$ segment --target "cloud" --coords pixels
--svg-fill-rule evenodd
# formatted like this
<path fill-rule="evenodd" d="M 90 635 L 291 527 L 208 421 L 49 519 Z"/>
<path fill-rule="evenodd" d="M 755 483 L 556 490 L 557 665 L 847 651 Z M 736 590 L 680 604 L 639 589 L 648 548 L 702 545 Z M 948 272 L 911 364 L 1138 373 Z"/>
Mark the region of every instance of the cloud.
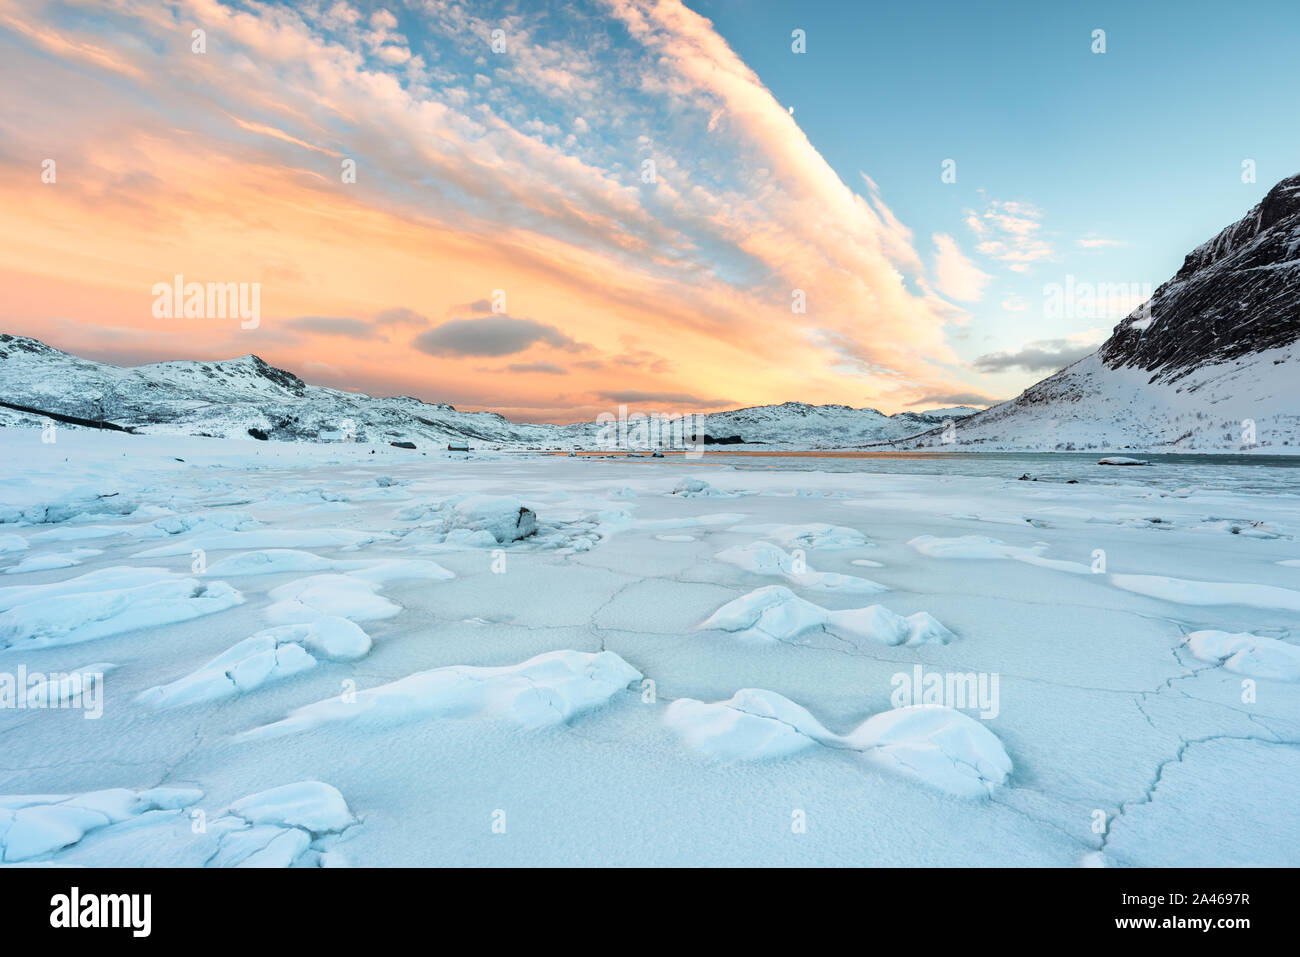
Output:
<path fill-rule="evenodd" d="M 360 340 L 382 339 L 371 324 L 355 318 L 311 316 L 304 316 L 287 320 L 283 324 L 293 329 L 325 335 L 337 336 Z"/>
<path fill-rule="evenodd" d="M 197 267 L 241 281 L 267 273 L 262 336 L 290 331 L 278 315 L 320 320 L 343 308 L 361 319 L 302 326 L 299 341 L 281 340 L 280 364 L 322 363 L 349 381 L 456 403 L 469 395 L 513 408 L 561 406 L 547 383 L 522 377 L 509 395 L 484 393 L 472 355 L 513 355 L 527 348 L 592 349 L 582 364 L 566 362 L 577 397 L 612 388 L 685 396 L 701 389 L 756 405 L 795 394 L 809 402 L 904 402 L 912 393 L 960 387 L 948 332 L 965 314 L 921 285 L 925 271 L 911 234 L 884 199 L 899 184 L 839 176 L 788 111 L 706 19 L 677 0 L 575 0 L 522 13 L 508 0 L 387 4 L 397 14 L 345 2 L 289 4 L 189 1 L 161 10 L 153 0 L 117 0 L 109 6 L 39 0 L 6 5 L 0 0 L 8 42 L 0 73 L 5 88 L 40 92 L 8 99 L 0 164 L 0 229 L 30 240 L 0 249 L 0 268 L 35 322 L 76 314 L 85 330 L 127 323 L 171 358 L 209 352 L 230 339 L 228 324 L 200 321 L 170 339 L 129 291 Z M 58 190 L 29 190 L 28 157 L 75 156 L 75 176 L 60 176 Z M 177 18 L 199 12 L 210 54 L 177 56 Z M 504 286 L 531 320 L 492 316 L 485 293 Z M 50 275 L 50 258 L 79 264 L 75 285 Z M 508 53 L 492 55 L 485 40 L 497 26 L 506 32 Z M 357 182 L 340 182 L 340 156 L 357 161 Z M 642 357 L 621 339 L 628 332 L 661 355 Z M 791 317 L 794 289 L 807 294 L 808 314 Z M 645 159 L 656 164 L 655 182 L 640 179 Z"/>
<path fill-rule="evenodd" d="M 970 406 L 988 406 L 996 404 L 1001 401 L 976 392 L 945 392 L 926 395 L 914 401 L 912 405 L 931 407 L 937 406 L 944 407 L 963 405 Z"/>
<path fill-rule="evenodd" d="M 1052 246 L 1042 233 L 1042 212 L 1032 204 L 1018 201 L 989 200 L 982 212 L 966 209 L 965 222 L 979 241 L 976 246 L 977 252 L 1002 263 L 1014 272 L 1026 272 L 1033 264 L 1052 260 L 1055 254 Z"/>
<path fill-rule="evenodd" d="M 447 313 L 467 313 L 473 315 L 484 315 L 492 313 L 492 303 L 487 299 L 481 299 L 465 303 L 451 308 Z"/>
<path fill-rule="evenodd" d="M 899 376 L 898 370 L 879 363 L 873 358 L 873 354 L 854 338 L 834 330 L 826 329 L 814 329 L 809 332 L 809 337 L 823 346 L 832 353 L 832 368 L 851 371 L 861 374 L 884 376 Z"/>
<path fill-rule="evenodd" d="M 632 390 L 608 390 L 595 393 L 599 398 L 622 404 L 645 403 L 661 403 L 687 405 L 703 408 L 733 407 L 738 404 L 730 398 L 706 398 L 687 393 Z"/>
<path fill-rule="evenodd" d="M 411 344 L 417 349 L 434 356 L 503 356 L 522 352 L 535 344 L 541 344 L 573 352 L 582 351 L 585 347 L 553 326 L 530 319 L 497 316 L 478 319 L 453 319 L 418 335 Z"/>
<path fill-rule="evenodd" d="M 374 320 L 377 325 L 384 326 L 427 326 L 429 321 L 426 317 L 408 308 L 402 307 L 395 307 L 380 311 L 375 315 Z"/>
<path fill-rule="evenodd" d="M 533 362 L 531 363 L 514 363 L 507 366 L 507 370 L 513 373 L 538 373 L 554 375 L 568 375 L 568 370 L 556 364 L 544 362 Z"/>
<path fill-rule="evenodd" d="M 993 277 L 976 267 L 961 251 L 955 239 L 948 234 L 936 233 L 932 238 L 936 248 L 934 268 L 936 286 L 942 294 L 962 302 L 973 302 L 981 299 L 985 287 Z"/>
<path fill-rule="evenodd" d="M 1094 352 L 1100 343 L 1081 344 L 1069 338 L 1031 341 L 1026 343 L 1016 351 L 990 353 L 976 358 L 972 364 L 980 371 L 992 373 L 1003 372 L 1018 368 L 1028 372 L 1053 372 L 1071 364 Z"/>
<path fill-rule="evenodd" d="M 1089 233 L 1076 240 L 1076 244 L 1081 247 L 1090 249 L 1099 248 L 1115 247 L 1128 245 L 1126 241 L 1112 239 L 1100 236 L 1094 233 Z"/>

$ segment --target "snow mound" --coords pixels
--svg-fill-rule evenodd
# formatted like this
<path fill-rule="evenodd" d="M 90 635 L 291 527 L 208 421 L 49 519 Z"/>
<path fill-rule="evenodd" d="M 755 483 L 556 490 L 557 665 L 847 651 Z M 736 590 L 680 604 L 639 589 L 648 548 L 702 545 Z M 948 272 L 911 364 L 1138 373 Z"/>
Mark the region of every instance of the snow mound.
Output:
<path fill-rule="evenodd" d="M 65 581 L 41 585 L 0 587 L 0 650 L 23 642 L 30 648 L 70 644 L 142 628 L 158 627 L 218 612 L 243 603 L 243 596 L 224 582 L 203 582 L 159 569 L 118 566 L 92 572 Z"/>
<path fill-rule="evenodd" d="M 1188 634 L 1186 643 L 1194 656 L 1199 660 L 1219 664 L 1227 670 L 1255 677 L 1294 681 L 1300 681 L 1300 648 L 1273 638 L 1246 633 L 1230 633 L 1212 630 L 1203 630 Z"/>
<path fill-rule="evenodd" d="M 791 642 L 810 632 L 823 631 L 844 639 L 865 639 L 891 645 L 914 645 L 932 642 L 946 643 L 956 636 L 926 612 L 919 612 L 907 617 L 898 615 L 879 605 L 834 611 L 800 598 L 784 586 L 764 586 L 722 606 L 696 629 L 727 631 L 747 640 Z"/>
<path fill-rule="evenodd" d="M 16 795 L 0 796 L 0 861 L 7 863 L 30 860 L 76 844 L 88 833 L 155 811 L 177 811 L 198 801 L 203 792 L 190 789 L 159 788 L 141 791 L 117 788 L 70 795 Z"/>
<path fill-rule="evenodd" d="M 80 548 L 67 552 L 28 556 L 16 564 L 5 569 L 3 574 L 18 574 L 78 566 L 85 559 L 102 553 L 102 549 Z"/>
<path fill-rule="evenodd" d="M 751 573 L 764 576 L 785 578 L 791 585 L 815 591 L 869 595 L 889 591 L 888 587 L 867 579 L 836 573 L 813 571 L 794 556 L 773 543 L 761 541 L 733 546 L 716 555 L 717 559 L 737 566 Z"/>
<path fill-rule="evenodd" d="M 300 732 L 328 723 L 364 718 L 368 721 L 397 723 L 428 718 L 498 718 L 529 730 L 564 723 L 576 715 L 606 704 L 612 696 L 643 676 L 614 652 L 587 653 L 564 650 L 542 654 L 517 665 L 501 667 L 450 666 L 417 673 L 346 698 L 332 698 L 297 709 L 287 719 L 246 732 L 245 737 L 263 737 Z"/>
<path fill-rule="evenodd" d="M 253 690 L 262 685 L 313 668 L 319 659 L 348 660 L 359 658 L 370 652 L 371 639 L 358 625 L 344 618 L 326 617 L 307 624 L 286 625 L 261 631 L 241 641 L 201 668 L 169 684 L 148 689 L 137 697 L 138 703 L 157 708 L 176 707 L 228 697 Z"/>
<path fill-rule="evenodd" d="M 23 536 L 15 534 L 0 534 L 0 554 L 5 554 L 28 549 L 29 545 L 27 541 Z"/>
<path fill-rule="evenodd" d="M 1124 574 L 1110 575 L 1110 581 L 1119 588 L 1174 603 L 1200 606 L 1237 604 L 1260 608 L 1282 609 L 1300 612 L 1300 591 L 1262 584 L 1250 583 L 1193 581 L 1164 576 Z"/>
<path fill-rule="evenodd" d="M 688 477 L 680 480 L 672 490 L 670 494 L 691 497 L 703 494 L 708 494 L 711 488 L 709 483 L 697 478 L 692 478 Z"/>
<path fill-rule="evenodd" d="M 870 543 L 862 532 L 850 527 L 823 523 L 806 523 L 802 524 L 766 524 L 737 527 L 734 531 L 758 534 L 789 549 L 841 549 L 870 547 Z"/>
<path fill-rule="evenodd" d="M 913 777 L 934 788 L 964 797 L 985 797 L 1006 780 L 1013 766 L 998 737 L 975 719 L 953 709 L 921 705 L 900 708 L 871 716 L 845 737 L 830 732 L 803 707 L 777 693 L 761 689 L 742 689 L 727 701 L 708 703 L 692 699 L 675 700 L 665 712 L 665 722 L 691 748 L 719 762 L 768 760 L 782 758 L 820 746 L 828 749 L 855 751 L 873 765 Z"/>
<path fill-rule="evenodd" d="M 761 689 L 740 689 L 727 701 L 710 703 L 688 698 L 678 699 L 670 704 L 665 713 L 665 723 L 679 735 L 687 745 L 711 759 L 722 762 L 747 761 L 782 758 L 808 749 L 833 737 L 806 709 L 777 693 Z"/>
<path fill-rule="evenodd" d="M 342 831 L 356 822 L 342 794 L 331 785 L 317 781 L 303 781 L 277 787 L 245 797 L 231 805 L 231 811 L 251 824 L 301 828 L 313 833 Z"/>
<path fill-rule="evenodd" d="M 912 539 L 907 543 L 917 551 L 930 557 L 961 559 L 993 559 L 1018 557 L 1024 554 L 1038 554 L 1043 548 L 1031 549 L 1009 545 L 999 540 L 987 536 L 970 535 L 948 538 L 941 538 L 930 535 L 922 535 Z"/>
<path fill-rule="evenodd" d="M 145 525 L 133 528 L 130 533 L 140 539 L 153 538 L 158 539 L 185 533 L 191 533 L 211 531 L 242 531 L 259 527 L 262 523 L 246 513 L 234 512 L 209 511 L 199 515 L 186 515 L 174 514 L 165 516 Z"/>
<path fill-rule="evenodd" d="M 342 833 L 357 822 L 341 793 L 331 785 L 317 781 L 303 781 L 277 787 L 242 798 L 231 806 L 230 814 L 220 817 L 209 826 L 209 831 L 219 837 L 218 849 L 207 863 L 209 867 L 282 868 L 298 866 L 328 866 L 336 855 L 331 849 Z"/>
<path fill-rule="evenodd" d="M 334 568 L 337 564 L 332 560 L 301 550 L 279 548 L 251 551 L 222 559 L 208 566 L 208 574 L 233 577 L 252 575 L 267 575 L 287 572 L 322 571 Z"/>
<path fill-rule="evenodd" d="M 725 491 L 712 486 L 708 482 L 692 477 L 687 477 L 682 479 L 675 485 L 670 494 L 687 498 L 701 497 L 724 498 L 737 498 L 747 493 Z"/>
<path fill-rule="evenodd" d="M 276 623 L 309 623 L 323 617 L 342 617 L 357 621 L 369 621 L 389 618 L 401 613 L 401 606 L 377 594 L 381 587 L 379 583 L 362 580 L 347 574 L 323 574 L 306 577 L 272 589 L 269 593 L 274 602 L 266 610 L 267 618 Z"/>
<path fill-rule="evenodd" d="M 449 580 L 455 578 L 455 574 L 433 561 L 404 559 L 362 560 L 344 560 L 328 559 L 310 552 L 291 549 L 269 549 L 253 551 L 225 558 L 208 567 L 208 575 L 233 577 L 307 571 L 347 571 L 351 577 L 377 584 L 406 579 Z"/>
<path fill-rule="evenodd" d="M 1012 762 L 998 737 L 976 719 L 952 709 L 925 705 L 913 705 L 881 713 L 868 719 L 843 740 L 855 749 L 862 751 L 874 763 L 897 770 L 942 790 L 965 797 L 976 797 L 989 794 L 1007 779 L 1012 770 Z"/>

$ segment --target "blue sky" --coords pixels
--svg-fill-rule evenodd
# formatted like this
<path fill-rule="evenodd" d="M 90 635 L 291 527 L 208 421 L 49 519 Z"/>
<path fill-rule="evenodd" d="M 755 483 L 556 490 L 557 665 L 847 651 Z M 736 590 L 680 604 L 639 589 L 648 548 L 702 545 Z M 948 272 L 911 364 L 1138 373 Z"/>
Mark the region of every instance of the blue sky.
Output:
<path fill-rule="evenodd" d="M 1031 2 L 786 3 L 761 0 L 690 0 L 785 105 L 795 107 L 795 120 L 845 182 L 856 185 L 859 170 L 871 175 L 898 216 L 919 238 L 938 232 L 952 235 L 976 264 L 995 276 L 983 301 L 965 306 L 976 316 L 971 338 L 956 345 L 964 358 L 1113 325 L 1114 321 L 1044 320 L 1042 287 L 1072 274 L 1080 281 L 1160 284 L 1177 270 L 1185 253 L 1243 215 L 1278 180 L 1300 170 L 1300 4 L 1292 2 L 1231 3 Z M 1040 210 L 1053 257 L 1020 275 L 975 252 L 963 213 L 983 208 L 989 198 L 1027 202 Z M 807 53 L 791 54 L 789 34 L 796 27 L 807 32 Z M 1032 304 L 1023 314 L 999 309 L 1006 293 Z M 957 183 L 940 183 L 940 162 L 957 160 Z M 1076 242 L 1089 235 L 1124 244 L 1081 249 Z M 1106 53 L 1093 54 L 1092 30 L 1105 29 Z M 1244 159 L 1256 161 L 1256 183 L 1241 182 Z"/>

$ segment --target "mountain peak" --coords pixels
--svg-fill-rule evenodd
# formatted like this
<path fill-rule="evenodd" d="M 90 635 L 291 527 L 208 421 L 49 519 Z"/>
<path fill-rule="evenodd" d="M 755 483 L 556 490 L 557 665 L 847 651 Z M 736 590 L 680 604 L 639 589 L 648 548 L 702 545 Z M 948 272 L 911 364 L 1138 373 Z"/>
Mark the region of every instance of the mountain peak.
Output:
<path fill-rule="evenodd" d="M 1200 366 L 1286 345 L 1300 338 L 1300 178 L 1300 173 L 1278 182 L 1246 215 L 1188 254 L 1176 276 L 1158 288 L 1149 302 L 1126 317 L 1098 353 L 1108 368 L 1134 367 L 1154 373 L 1156 378 L 1172 382 Z"/>

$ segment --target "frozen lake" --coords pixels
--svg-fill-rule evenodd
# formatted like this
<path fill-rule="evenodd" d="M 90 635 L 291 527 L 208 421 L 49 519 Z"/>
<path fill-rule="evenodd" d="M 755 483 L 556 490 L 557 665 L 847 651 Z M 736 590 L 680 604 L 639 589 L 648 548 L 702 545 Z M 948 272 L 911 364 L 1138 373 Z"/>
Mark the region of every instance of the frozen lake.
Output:
<path fill-rule="evenodd" d="M 28 431 L 0 430 L 0 453 L 10 462 L 0 492 L 0 862 L 78 865 L 907 865 L 1300 865 L 1300 505 L 1292 462 L 1160 456 L 1152 468 L 1097 467 L 1094 456 L 705 457 L 695 461 L 479 453 L 469 456 L 358 445 L 285 444 L 62 431 L 55 445 Z M 98 674 L 94 699 L 16 689 L 20 676 Z"/>
<path fill-rule="evenodd" d="M 1013 478 L 1026 474 L 1041 481 L 1141 485 L 1167 489 L 1194 486 L 1235 489 L 1239 491 L 1300 492 L 1300 456 L 1239 454 L 1122 454 L 1151 463 L 1149 467 L 1105 466 L 1097 464 L 1103 453 L 859 452 L 788 453 L 776 452 L 729 453 L 725 451 L 706 451 L 702 457 L 690 461 L 672 453 L 661 459 L 631 459 L 627 461 L 646 464 L 712 467 L 726 466 L 746 470 L 810 471 Z"/>

